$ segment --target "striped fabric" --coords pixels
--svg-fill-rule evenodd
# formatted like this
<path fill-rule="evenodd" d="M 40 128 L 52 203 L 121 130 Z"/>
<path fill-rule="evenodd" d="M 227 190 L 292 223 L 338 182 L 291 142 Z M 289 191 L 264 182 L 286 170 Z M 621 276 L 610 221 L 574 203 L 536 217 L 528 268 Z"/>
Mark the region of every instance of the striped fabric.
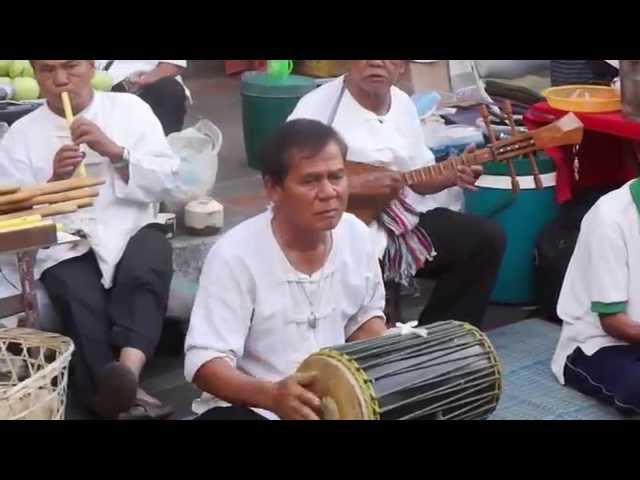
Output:
<path fill-rule="evenodd" d="M 423 267 L 426 261 L 430 261 L 435 257 L 436 253 L 430 238 L 422 228 L 418 226 L 420 214 L 409 203 L 402 199 L 397 199 L 380 215 L 379 222 L 388 235 L 388 245 L 382 260 L 385 282 L 390 280 L 403 285 L 409 286 L 418 270 Z"/>
<path fill-rule="evenodd" d="M 553 60 L 551 63 L 551 82 L 552 86 L 556 86 L 582 84 L 597 84 L 608 85 L 618 74 L 617 69 L 607 63 L 603 60 Z"/>

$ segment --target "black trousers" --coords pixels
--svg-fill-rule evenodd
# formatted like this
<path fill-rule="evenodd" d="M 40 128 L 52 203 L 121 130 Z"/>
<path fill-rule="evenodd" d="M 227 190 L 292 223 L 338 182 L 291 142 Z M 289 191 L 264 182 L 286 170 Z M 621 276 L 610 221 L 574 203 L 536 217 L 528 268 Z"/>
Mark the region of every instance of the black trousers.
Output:
<path fill-rule="evenodd" d="M 471 215 L 458 213 L 448 209 L 438 208 L 420 215 L 420 224 L 431 238 L 437 253 L 436 257 L 417 273 L 417 276 L 436 280 L 436 285 L 430 300 L 422 312 L 419 321 L 420 325 L 452 319 L 467 322 L 480 327 L 493 289 L 506 246 L 506 239 L 503 229 L 494 221 Z"/>
<path fill-rule="evenodd" d="M 120 350 L 126 346 L 143 351 L 147 358 L 151 358 L 159 341 L 166 311 L 172 274 L 172 248 L 162 231 L 153 224 L 143 228 L 131 238 L 117 267 L 113 287 L 106 291 L 101 282 L 101 274 L 93 250 L 82 256 L 64 261 L 46 270 L 40 278 L 62 322 L 65 334 L 73 340 L 76 348 L 71 363 L 73 374 L 70 386 L 84 405 L 90 405 L 94 397 L 97 376 L 103 367 L 116 359 Z"/>
<path fill-rule="evenodd" d="M 166 77 L 142 88 L 137 94 L 141 98 L 148 103 L 160 121 L 167 136 L 183 129 L 186 112 L 186 95 L 184 87 L 174 77 Z M 127 91 L 122 82 L 115 85 L 112 90 L 119 92 Z"/>
<path fill-rule="evenodd" d="M 217 421 L 240 420 L 266 420 L 268 419 L 249 408 L 234 406 L 228 407 L 216 407 L 211 409 L 194 419 L 197 421 Z"/>
<path fill-rule="evenodd" d="M 592 355 L 588 357 L 579 346 L 567 358 L 564 369 L 565 384 L 584 394 L 595 398 L 612 406 L 624 415 L 638 415 L 640 411 L 640 345 L 619 345 L 601 348 Z"/>

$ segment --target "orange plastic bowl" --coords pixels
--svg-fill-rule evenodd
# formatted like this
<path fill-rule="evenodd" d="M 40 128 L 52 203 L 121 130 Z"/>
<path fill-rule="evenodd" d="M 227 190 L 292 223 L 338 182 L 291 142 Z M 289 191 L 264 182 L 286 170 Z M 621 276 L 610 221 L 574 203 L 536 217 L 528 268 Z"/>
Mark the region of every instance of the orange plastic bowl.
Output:
<path fill-rule="evenodd" d="M 617 90 L 611 87 L 586 85 L 568 85 L 564 86 L 550 88 L 544 91 L 543 95 L 547 100 L 550 106 L 559 110 L 574 112 L 589 112 L 591 113 L 620 111 L 622 108 L 620 94 Z"/>

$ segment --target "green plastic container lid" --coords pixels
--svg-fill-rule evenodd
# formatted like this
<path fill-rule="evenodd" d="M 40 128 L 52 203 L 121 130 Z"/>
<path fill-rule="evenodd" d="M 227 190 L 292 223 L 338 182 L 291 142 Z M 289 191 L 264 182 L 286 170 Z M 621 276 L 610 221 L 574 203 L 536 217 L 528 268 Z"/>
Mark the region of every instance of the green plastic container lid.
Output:
<path fill-rule="evenodd" d="M 290 75 L 284 78 L 273 78 L 263 72 L 250 71 L 243 74 L 241 78 L 241 93 L 245 95 L 261 97 L 280 98 L 302 97 L 303 96 L 316 88 L 316 84 L 315 80 L 309 77 L 297 75 Z"/>
<path fill-rule="evenodd" d="M 509 169 L 506 161 L 497 162 L 491 161 L 484 164 L 484 174 L 488 175 L 507 176 L 509 175 Z M 555 165 L 552 159 L 546 154 L 538 151 L 535 156 L 539 171 L 540 174 L 547 174 L 555 171 Z M 527 176 L 534 175 L 528 157 L 516 157 L 512 160 L 517 176 Z"/>

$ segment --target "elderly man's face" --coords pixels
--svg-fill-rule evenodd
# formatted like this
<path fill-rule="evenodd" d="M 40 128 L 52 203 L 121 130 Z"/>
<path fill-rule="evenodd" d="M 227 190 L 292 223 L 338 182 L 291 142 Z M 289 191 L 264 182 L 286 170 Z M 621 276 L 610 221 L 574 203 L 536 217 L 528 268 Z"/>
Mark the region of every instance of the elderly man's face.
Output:
<path fill-rule="evenodd" d="M 350 77 L 363 89 L 372 94 L 384 94 L 388 92 L 391 86 L 397 82 L 400 75 L 404 72 L 406 61 L 402 60 L 353 60 L 351 64 L 350 73 Z"/>
<path fill-rule="evenodd" d="M 43 95 L 51 107 L 57 110 L 62 110 L 61 92 L 69 92 L 72 107 L 75 112 L 86 108 L 91 98 L 92 92 L 91 81 L 95 72 L 95 64 L 93 60 L 33 60 L 35 76 Z"/>

